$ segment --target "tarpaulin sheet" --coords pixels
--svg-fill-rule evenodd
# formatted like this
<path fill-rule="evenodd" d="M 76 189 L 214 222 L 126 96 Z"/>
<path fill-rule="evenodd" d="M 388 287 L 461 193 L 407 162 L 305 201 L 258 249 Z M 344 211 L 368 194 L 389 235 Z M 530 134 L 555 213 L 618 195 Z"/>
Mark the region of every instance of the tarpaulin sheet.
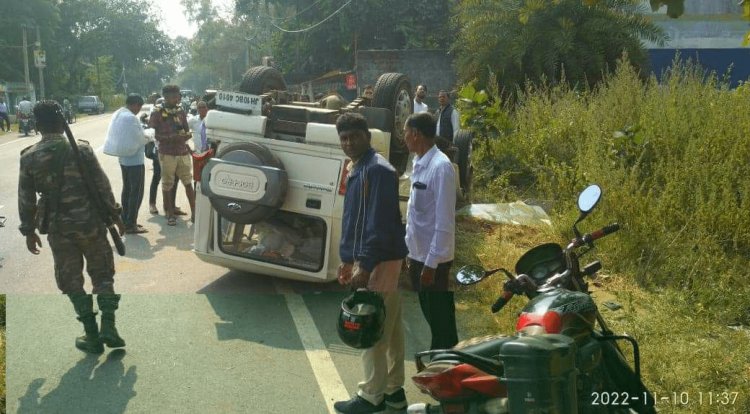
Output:
<path fill-rule="evenodd" d="M 472 204 L 463 207 L 456 212 L 457 217 L 463 216 L 475 218 L 497 223 L 521 225 L 532 226 L 551 225 L 551 221 L 549 217 L 541 207 L 532 205 L 528 205 L 521 201 L 517 201 L 512 203 L 488 204 Z"/>

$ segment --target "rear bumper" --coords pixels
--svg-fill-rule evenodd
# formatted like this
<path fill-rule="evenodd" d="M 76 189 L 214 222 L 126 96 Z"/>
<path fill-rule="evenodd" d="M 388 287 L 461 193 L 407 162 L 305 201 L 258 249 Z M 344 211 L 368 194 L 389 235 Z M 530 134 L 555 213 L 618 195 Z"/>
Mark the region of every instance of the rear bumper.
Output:
<path fill-rule="evenodd" d="M 230 256 L 226 256 L 220 253 L 206 253 L 193 250 L 200 260 L 234 270 L 292 280 L 308 282 L 327 283 L 336 279 L 336 275 L 331 273 L 320 273 L 316 274 L 269 264 L 254 261 L 247 259 L 243 260 Z"/>

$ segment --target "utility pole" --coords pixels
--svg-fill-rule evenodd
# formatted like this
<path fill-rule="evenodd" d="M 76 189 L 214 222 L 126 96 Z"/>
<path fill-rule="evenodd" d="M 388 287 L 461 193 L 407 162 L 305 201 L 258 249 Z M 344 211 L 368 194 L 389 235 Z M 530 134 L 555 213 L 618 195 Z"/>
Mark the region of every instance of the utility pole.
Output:
<path fill-rule="evenodd" d="M 37 36 L 36 44 L 37 50 L 35 56 L 35 64 L 38 68 L 39 73 L 40 89 L 40 95 L 39 100 L 45 99 L 45 87 L 44 82 L 43 69 L 46 65 L 44 58 L 45 54 L 41 46 L 40 33 L 39 26 L 37 23 L 36 28 L 36 38 Z"/>
<path fill-rule="evenodd" d="M 23 54 L 24 67 L 25 81 L 27 94 L 30 94 L 31 89 L 30 84 L 29 66 L 28 57 L 28 48 L 27 37 L 26 24 L 21 24 L 22 30 L 23 48 L 22 46 Z"/>

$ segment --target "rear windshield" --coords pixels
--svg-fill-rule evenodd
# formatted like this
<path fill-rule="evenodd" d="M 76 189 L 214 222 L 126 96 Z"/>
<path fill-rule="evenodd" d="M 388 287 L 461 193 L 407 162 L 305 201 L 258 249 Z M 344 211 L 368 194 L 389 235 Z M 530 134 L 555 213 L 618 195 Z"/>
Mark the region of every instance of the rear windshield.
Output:
<path fill-rule="evenodd" d="M 96 97 L 92 96 L 88 96 L 84 97 L 81 97 L 79 100 L 79 102 L 94 102 L 96 101 Z"/>

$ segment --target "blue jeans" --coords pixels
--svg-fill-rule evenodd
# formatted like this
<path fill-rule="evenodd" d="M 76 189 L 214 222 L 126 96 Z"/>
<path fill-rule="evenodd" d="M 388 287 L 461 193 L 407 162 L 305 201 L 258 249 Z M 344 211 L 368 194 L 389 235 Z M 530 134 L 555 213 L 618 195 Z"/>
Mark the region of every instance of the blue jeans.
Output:
<path fill-rule="evenodd" d="M 9 119 L 8 114 L 4 112 L 0 112 L 0 127 L 4 130 L 10 131 L 11 126 L 10 123 Z"/>
<path fill-rule="evenodd" d="M 143 198 L 145 174 L 145 165 L 127 166 L 121 166 L 123 181 L 123 186 L 121 195 L 122 213 L 122 218 L 125 225 L 126 229 L 131 229 L 136 228 L 138 212 Z"/>

